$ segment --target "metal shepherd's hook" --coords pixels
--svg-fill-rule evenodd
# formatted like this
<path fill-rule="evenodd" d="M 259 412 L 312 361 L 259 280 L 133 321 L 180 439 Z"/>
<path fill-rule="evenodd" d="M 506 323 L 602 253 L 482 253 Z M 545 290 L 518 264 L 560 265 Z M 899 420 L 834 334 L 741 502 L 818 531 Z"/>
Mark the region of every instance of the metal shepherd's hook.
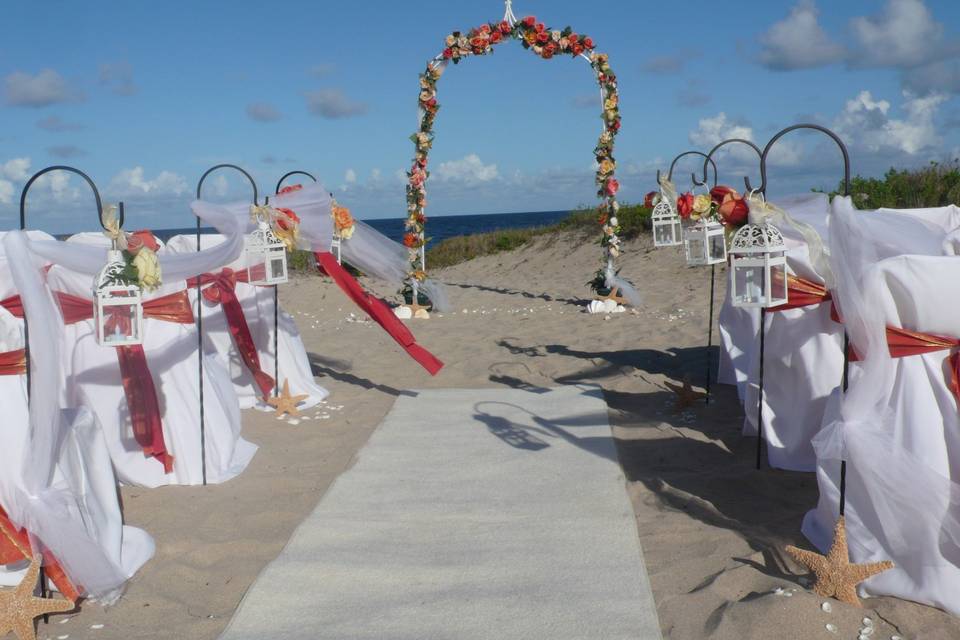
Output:
<path fill-rule="evenodd" d="M 205 427 L 204 404 L 203 365 L 203 324 L 201 286 L 201 279 L 198 277 L 196 287 L 198 307 L 196 317 L 198 340 L 199 414 L 200 422 L 201 456 L 202 482 L 205 487 L 207 483 L 206 460 L 205 455 Z M 196 193 L 196 199 L 201 199 L 203 185 L 207 177 L 214 172 L 223 168 L 233 169 L 243 174 L 251 184 L 253 191 L 253 204 L 258 205 L 258 191 L 256 183 L 250 174 L 238 166 L 231 164 L 219 164 L 210 168 L 202 175 L 197 184 Z M 196 229 L 196 245 L 197 251 L 201 251 L 201 219 L 197 216 Z"/>
<path fill-rule="evenodd" d="M 787 127 L 773 136 L 763 149 L 760 163 L 761 185 L 755 191 L 765 196 L 768 184 L 767 177 L 767 159 L 772 148 L 783 136 L 795 130 L 804 129 L 818 131 L 830 137 L 836 144 L 842 154 L 844 174 L 843 185 L 843 196 L 849 196 L 851 187 L 851 173 L 849 152 L 842 139 L 833 131 L 823 126 L 809 123 L 802 123 Z M 765 324 L 766 309 L 761 308 L 760 336 L 760 357 L 757 424 L 758 434 L 757 467 L 761 466 L 761 450 L 763 442 L 763 425 L 762 421 L 764 384 L 763 375 Z M 841 388 L 844 393 L 848 386 L 848 358 L 849 338 L 844 330 L 843 347 L 843 355 L 844 361 Z M 842 459 L 840 474 L 840 497 L 839 510 L 841 517 L 845 511 L 846 473 L 846 461 Z M 749 178 L 745 176 L 744 183 L 748 192 L 754 191 Z"/>

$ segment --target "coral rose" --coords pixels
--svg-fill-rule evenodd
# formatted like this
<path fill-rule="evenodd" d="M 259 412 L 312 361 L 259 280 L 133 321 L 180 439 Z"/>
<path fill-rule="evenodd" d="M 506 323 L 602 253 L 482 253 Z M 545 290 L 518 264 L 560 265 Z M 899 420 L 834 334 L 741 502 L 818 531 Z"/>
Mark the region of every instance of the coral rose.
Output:
<path fill-rule="evenodd" d="M 529 27 L 533 27 L 536 23 L 536 18 L 533 16 L 526 16 L 522 21 L 525 25 Z"/>
<path fill-rule="evenodd" d="M 417 248 L 419 244 L 419 238 L 417 234 L 413 233 L 405 233 L 403 241 L 404 245 L 409 248 Z"/>
<path fill-rule="evenodd" d="M 710 190 L 710 195 L 714 203 L 718 204 L 722 203 L 726 195 L 730 194 L 736 197 L 738 195 L 737 191 L 730 187 L 723 185 L 717 185 Z"/>
<path fill-rule="evenodd" d="M 728 192 L 719 206 L 719 213 L 724 222 L 727 226 L 736 227 L 740 226 L 747 222 L 749 211 L 749 207 L 745 199 Z"/>
<path fill-rule="evenodd" d="M 607 181 L 606 188 L 607 193 L 611 196 L 615 196 L 619 189 L 619 182 L 614 178 L 612 178 Z"/>
<path fill-rule="evenodd" d="M 694 198 L 693 194 L 688 192 L 679 196 L 677 202 L 677 211 L 681 218 L 688 219 L 693 211 L 693 206 Z"/>
<path fill-rule="evenodd" d="M 644 207 L 652 208 L 656 204 L 654 200 L 658 194 L 657 190 L 646 193 L 644 200 Z"/>

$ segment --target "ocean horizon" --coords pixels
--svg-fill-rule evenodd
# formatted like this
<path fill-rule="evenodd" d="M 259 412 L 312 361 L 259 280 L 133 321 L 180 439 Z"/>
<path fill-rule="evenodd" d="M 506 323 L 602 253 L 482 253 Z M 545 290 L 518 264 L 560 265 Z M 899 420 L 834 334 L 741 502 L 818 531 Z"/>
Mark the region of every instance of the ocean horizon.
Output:
<path fill-rule="evenodd" d="M 570 210 L 454 215 L 430 217 L 427 224 L 428 247 L 451 237 L 490 232 L 507 229 L 520 229 L 550 225 L 560 221 L 569 214 Z M 367 224 L 391 239 L 400 242 L 403 238 L 405 218 L 381 218 L 362 220 Z M 165 242 L 176 235 L 196 233 L 195 227 L 159 229 L 152 230 L 156 237 Z M 203 228 L 201 232 L 208 233 L 215 232 L 210 228 Z"/>

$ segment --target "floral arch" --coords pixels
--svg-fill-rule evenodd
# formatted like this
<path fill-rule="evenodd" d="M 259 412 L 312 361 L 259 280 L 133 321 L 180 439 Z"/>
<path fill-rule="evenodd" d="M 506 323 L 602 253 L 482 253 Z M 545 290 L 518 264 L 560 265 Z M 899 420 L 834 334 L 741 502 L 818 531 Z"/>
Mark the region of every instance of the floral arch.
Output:
<path fill-rule="evenodd" d="M 575 32 L 569 27 L 559 30 L 550 28 L 531 15 L 518 20 L 513 14 L 510 0 L 506 0 L 506 13 L 502 21 L 483 24 L 467 32 L 454 32 L 447 36 L 443 51 L 428 63 L 425 71 L 420 75 L 419 112 L 420 129 L 411 136 L 416 151 L 408 177 L 406 192 L 408 215 L 403 243 L 409 249 L 411 282 L 414 287 L 425 278 L 426 181 L 429 177 L 428 160 L 434 137 L 433 131 L 434 121 L 440 106 L 437 100 L 437 83 L 450 62 L 457 64 L 466 57 L 490 54 L 495 46 L 512 39 L 520 42 L 524 48 L 545 59 L 568 55 L 585 59 L 594 71 L 601 93 L 603 129 L 594 152 L 597 164 L 596 179 L 598 190 L 602 246 L 608 274 L 613 271 L 613 264 L 620 251 L 619 227 L 616 216 L 618 205 L 616 198 L 619 184 L 614 175 L 616 164 L 613 153 L 615 138 L 621 126 L 617 80 L 605 54 L 596 52 L 593 40 L 588 36 Z"/>

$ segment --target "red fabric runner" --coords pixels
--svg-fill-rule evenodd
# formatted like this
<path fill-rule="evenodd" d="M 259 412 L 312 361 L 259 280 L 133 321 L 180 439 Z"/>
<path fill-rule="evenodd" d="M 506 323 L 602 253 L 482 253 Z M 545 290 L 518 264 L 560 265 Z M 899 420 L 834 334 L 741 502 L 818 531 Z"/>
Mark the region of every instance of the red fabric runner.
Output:
<path fill-rule="evenodd" d="M 236 282 L 249 282 L 250 274 L 247 269 L 236 271 L 225 267 L 219 274 L 205 274 L 187 281 L 189 286 L 210 285 L 201 291 L 204 299 L 222 305 L 233 341 L 246 366 L 251 373 L 264 398 L 268 398 L 271 394 L 274 384 L 273 378 L 262 370 L 257 348 L 253 339 L 241 305 L 235 293 Z"/>
<path fill-rule="evenodd" d="M 23 375 L 26 371 L 26 354 L 25 349 L 18 349 L 13 351 L 0 353 L 0 375 Z"/>
<path fill-rule="evenodd" d="M 0 506 L 0 564 L 9 564 L 32 559 L 32 550 L 28 532 L 24 529 L 19 529 L 12 523 L 4 509 Z M 56 559 L 50 552 L 42 552 L 44 570 L 46 574 L 56 586 L 62 595 L 74 602 L 79 598 L 82 588 L 78 589 L 68 578 Z"/>
<path fill-rule="evenodd" d="M 947 357 L 948 368 L 948 387 L 957 399 L 959 409 L 960 407 L 960 339 L 922 333 L 900 328 L 887 326 L 886 335 L 890 356 L 894 358 L 898 358 L 935 352 L 949 349 L 955 351 Z M 857 361 L 862 360 L 850 344 L 848 354 L 850 361 Z"/>
<path fill-rule="evenodd" d="M 332 253 L 318 251 L 315 255 L 318 263 L 343 291 L 346 295 L 376 322 L 416 361 L 432 375 L 436 375 L 444 365 L 426 349 L 418 345 L 412 333 L 396 316 L 391 308 L 382 300 L 366 292 L 358 282 L 338 263 Z"/>
<path fill-rule="evenodd" d="M 782 305 L 768 309 L 768 311 L 784 311 L 822 303 L 826 301 L 832 300 L 832 295 L 824 286 L 793 275 L 788 275 L 787 284 L 788 302 Z"/>
<path fill-rule="evenodd" d="M 157 391 L 141 345 L 116 347 L 122 382 L 135 438 L 147 456 L 156 458 L 163 466 L 165 473 L 171 473 L 175 459 L 166 451 Z M 190 325 L 194 320 L 187 292 L 183 290 L 172 294 L 143 302 L 144 317 L 159 320 Z M 62 292 L 55 292 L 65 323 L 70 324 L 92 319 L 94 315 L 93 301 Z M 23 318 L 23 309 L 19 296 L 0 300 L 0 304 L 17 317 Z"/>

